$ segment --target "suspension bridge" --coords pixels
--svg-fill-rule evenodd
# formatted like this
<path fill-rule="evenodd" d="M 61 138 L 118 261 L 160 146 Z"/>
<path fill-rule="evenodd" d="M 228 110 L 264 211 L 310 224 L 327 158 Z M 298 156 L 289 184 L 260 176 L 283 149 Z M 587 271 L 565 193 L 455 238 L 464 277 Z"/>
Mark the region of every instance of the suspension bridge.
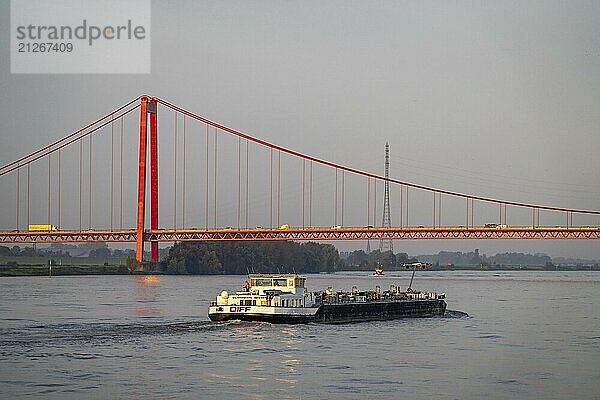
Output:
<path fill-rule="evenodd" d="M 150 243 L 150 260 L 158 261 L 158 242 L 209 240 L 409 240 L 436 239 L 557 239 L 600 240 L 599 211 L 524 203 L 455 192 L 404 181 L 343 165 L 274 144 L 218 123 L 157 97 L 142 95 L 62 138 L 0 167 L 0 202 L 4 205 L 14 202 L 13 226 L 4 218 L 0 227 L 0 243 L 107 242 L 135 242 L 137 261 L 143 261 L 145 243 Z M 379 226 L 378 191 L 383 185 L 396 197 L 396 217 L 390 226 Z M 415 224 L 416 209 L 422 217 L 424 207 L 428 208 L 429 220 Z M 159 199 L 169 199 L 171 209 L 159 208 Z M 169 150 L 168 163 L 159 161 L 159 155 Z M 161 113 L 161 152 L 159 148 L 158 118 Z M 47 225 L 45 230 L 30 229 L 32 223 Z"/>

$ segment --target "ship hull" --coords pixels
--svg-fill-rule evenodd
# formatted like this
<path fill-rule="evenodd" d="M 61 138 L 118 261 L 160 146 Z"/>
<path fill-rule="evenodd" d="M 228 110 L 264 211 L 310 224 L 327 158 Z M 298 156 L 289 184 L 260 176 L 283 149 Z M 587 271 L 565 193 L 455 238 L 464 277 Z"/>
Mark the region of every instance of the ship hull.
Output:
<path fill-rule="evenodd" d="M 365 321 L 388 320 L 404 318 L 423 318 L 439 316 L 444 314 L 446 307 L 446 302 L 437 298 L 436 300 L 407 300 L 392 302 L 345 303 L 339 304 L 327 304 L 320 307 L 315 317 L 315 322 L 332 323 L 359 322 Z"/>
<path fill-rule="evenodd" d="M 291 324 L 315 322 L 320 323 L 342 323 L 398 319 L 403 318 L 423 318 L 439 316 L 443 315 L 446 309 L 446 301 L 439 299 L 430 300 L 411 300 L 352 303 L 326 304 L 313 308 L 300 308 L 264 307 L 257 308 L 251 307 L 239 307 L 235 310 L 229 310 L 217 311 L 217 309 L 209 309 L 209 318 L 213 321 L 224 321 L 231 320 L 254 321 Z"/>
<path fill-rule="evenodd" d="M 253 313 L 241 314 L 221 313 L 219 314 L 209 314 L 209 318 L 213 321 L 221 321 L 238 320 L 243 321 L 266 322 L 272 323 L 295 324 L 299 324 L 312 322 L 316 321 L 314 315 L 301 315 L 299 316 L 295 315 L 273 314 L 265 314 Z"/>

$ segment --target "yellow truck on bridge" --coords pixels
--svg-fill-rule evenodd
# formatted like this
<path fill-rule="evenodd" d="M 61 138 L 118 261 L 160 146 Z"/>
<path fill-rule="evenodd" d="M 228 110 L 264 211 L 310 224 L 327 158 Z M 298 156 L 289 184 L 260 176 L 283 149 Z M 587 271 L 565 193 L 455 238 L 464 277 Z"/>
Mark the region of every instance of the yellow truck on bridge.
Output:
<path fill-rule="evenodd" d="M 32 224 L 28 225 L 28 230 L 31 231 L 56 231 L 58 230 L 56 226 L 47 224 Z"/>

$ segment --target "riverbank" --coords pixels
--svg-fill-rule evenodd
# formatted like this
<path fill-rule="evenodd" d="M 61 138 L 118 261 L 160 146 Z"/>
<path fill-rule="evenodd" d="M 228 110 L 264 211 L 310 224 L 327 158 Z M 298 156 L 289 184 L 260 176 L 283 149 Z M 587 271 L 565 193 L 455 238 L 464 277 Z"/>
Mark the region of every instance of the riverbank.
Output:
<path fill-rule="evenodd" d="M 130 273 L 126 266 L 122 265 L 72 265 L 52 266 L 51 268 L 48 266 L 38 266 L 0 266 L 0 277 L 25 276 L 45 276 L 84 275 L 125 275 Z"/>
<path fill-rule="evenodd" d="M 178 275 L 154 271 L 146 272 L 138 271 L 132 272 L 124 265 L 72 265 L 52 266 L 52 268 L 43 265 L 3 266 L 0 265 L 0 277 L 33 276 L 51 276 L 88 275 L 123 275 L 136 274 L 143 275 L 147 274 Z M 437 268 L 428 268 L 427 271 L 537 271 L 541 272 L 562 271 L 600 271 L 600 266 L 561 266 L 550 269 L 537 266 L 491 267 L 483 269 L 478 266 L 461 266 L 459 267 Z M 349 270 L 345 271 L 335 271 L 340 273 L 345 272 L 357 272 L 357 270 Z M 191 275 L 210 275 L 208 274 L 188 274 Z M 222 275 L 240 275 L 238 274 L 219 274 Z M 366 270 L 361 270 L 360 272 L 371 272 Z"/>

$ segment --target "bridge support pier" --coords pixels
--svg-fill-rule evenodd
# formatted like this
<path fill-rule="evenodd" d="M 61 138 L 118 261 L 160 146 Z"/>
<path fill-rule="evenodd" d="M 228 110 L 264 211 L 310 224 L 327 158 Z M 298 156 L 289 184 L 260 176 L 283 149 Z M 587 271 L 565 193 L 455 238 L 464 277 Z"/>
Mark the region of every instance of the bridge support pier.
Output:
<path fill-rule="evenodd" d="M 136 241 L 136 259 L 139 263 L 143 261 L 144 241 L 145 207 L 145 194 L 146 162 L 147 125 L 147 113 L 148 97 L 142 96 L 140 99 L 140 121 L 139 154 L 138 186 L 137 209 L 137 218 Z"/>

